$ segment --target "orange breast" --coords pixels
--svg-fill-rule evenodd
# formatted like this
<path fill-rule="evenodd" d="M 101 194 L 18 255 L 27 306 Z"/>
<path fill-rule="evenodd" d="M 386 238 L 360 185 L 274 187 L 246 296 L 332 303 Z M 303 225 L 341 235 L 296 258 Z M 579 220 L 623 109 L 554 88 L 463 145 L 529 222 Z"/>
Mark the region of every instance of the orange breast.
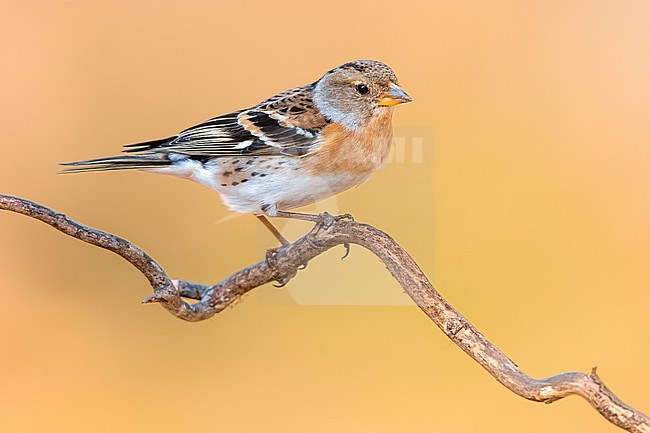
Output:
<path fill-rule="evenodd" d="M 326 126 L 322 132 L 322 145 L 318 150 L 304 158 L 305 167 L 310 169 L 315 175 L 334 175 L 338 174 L 356 177 L 363 181 L 382 165 L 389 153 L 392 140 L 392 109 L 382 109 L 380 114 L 372 118 L 367 126 L 359 130 L 351 130 L 339 124 L 333 123 Z"/>

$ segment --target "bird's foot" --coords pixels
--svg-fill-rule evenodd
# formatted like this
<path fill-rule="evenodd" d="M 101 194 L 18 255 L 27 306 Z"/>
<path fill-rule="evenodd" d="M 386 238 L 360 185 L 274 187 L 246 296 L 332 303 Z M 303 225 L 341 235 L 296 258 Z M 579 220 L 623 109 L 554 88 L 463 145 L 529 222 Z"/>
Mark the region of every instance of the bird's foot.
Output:
<path fill-rule="evenodd" d="M 276 265 L 276 258 L 279 251 L 283 249 L 286 245 L 281 245 L 281 246 L 269 248 L 266 252 L 265 257 L 265 261 L 268 267 L 273 269 Z"/>
<path fill-rule="evenodd" d="M 324 212 L 318 215 L 319 220 L 317 221 L 313 231 L 307 235 L 306 240 L 311 247 L 318 249 L 322 249 L 323 245 L 318 242 L 315 238 L 320 230 L 329 230 L 337 221 L 355 221 L 354 217 L 348 213 L 335 216 L 332 215 L 327 212 Z M 341 258 L 342 260 L 348 257 L 350 253 L 350 243 L 344 243 L 345 253 Z"/>
<path fill-rule="evenodd" d="M 335 222 L 344 221 L 351 221 L 351 222 L 355 221 L 354 217 L 348 213 L 343 214 L 334 216 L 326 212 L 318 214 L 318 219 L 315 221 L 319 229 L 329 230 Z"/>
<path fill-rule="evenodd" d="M 277 256 L 284 248 L 288 246 L 288 244 L 268 249 L 265 255 L 265 262 L 269 268 L 273 269 L 277 267 Z M 286 278 L 288 279 L 277 280 L 277 284 L 274 284 L 274 287 L 281 288 L 285 286 L 292 277 Z M 297 270 L 303 270 L 307 267 L 307 263 L 303 263 L 303 264 L 297 267 Z"/>
<path fill-rule="evenodd" d="M 327 212 L 325 212 L 318 214 L 309 214 L 303 213 L 282 211 L 276 210 L 273 215 L 269 214 L 270 216 L 283 218 L 296 219 L 313 222 L 326 229 L 330 228 L 334 223 L 334 222 L 343 220 L 354 221 L 354 217 L 349 213 L 333 216 Z"/>

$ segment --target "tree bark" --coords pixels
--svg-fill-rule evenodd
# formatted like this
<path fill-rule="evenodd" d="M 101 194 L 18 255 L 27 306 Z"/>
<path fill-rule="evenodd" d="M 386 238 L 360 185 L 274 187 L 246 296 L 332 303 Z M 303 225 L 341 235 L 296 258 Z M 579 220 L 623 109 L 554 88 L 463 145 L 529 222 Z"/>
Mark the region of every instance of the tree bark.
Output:
<path fill-rule="evenodd" d="M 589 374 L 577 372 L 564 373 L 542 379 L 531 378 L 520 370 L 507 356 L 491 343 L 463 316 L 457 311 L 438 293 L 410 255 L 387 234 L 369 225 L 325 214 L 311 231 L 296 241 L 278 250 L 266 259 L 241 270 L 213 286 L 180 281 L 172 281 L 154 260 L 133 244 L 115 235 L 82 225 L 51 209 L 27 200 L 0 194 L 0 209 L 16 212 L 42 221 L 68 235 L 118 254 L 144 274 L 153 288 L 153 295 L 145 299 L 143 303 L 158 303 L 178 318 L 189 321 L 198 321 L 208 319 L 234 302 L 245 293 L 257 287 L 274 281 L 284 285 L 296 275 L 297 271 L 315 257 L 335 246 L 357 244 L 371 251 L 383 261 L 389 271 L 423 312 L 458 346 L 477 362 L 500 383 L 519 396 L 533 401 L 550 403 L 573 394 L 581 396 L 611 423 L 630 432 L 650 433 L 650 417 L 620 401 L 605 385 L 593 369 Z M 196 303 L 189 303 L 182 298 L 195 299 Z"/>

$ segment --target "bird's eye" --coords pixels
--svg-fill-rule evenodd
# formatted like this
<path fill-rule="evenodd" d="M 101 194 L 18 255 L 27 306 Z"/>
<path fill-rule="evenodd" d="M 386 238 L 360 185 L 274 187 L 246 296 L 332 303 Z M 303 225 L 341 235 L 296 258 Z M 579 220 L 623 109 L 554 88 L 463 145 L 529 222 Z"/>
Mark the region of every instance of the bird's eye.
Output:
<path fill-rule="evenodd" d="M 367 94 L 369 92 L 369 88 L 364 84 L 358 84 L 356 87 L 357 92 L 363 95 Z"/>

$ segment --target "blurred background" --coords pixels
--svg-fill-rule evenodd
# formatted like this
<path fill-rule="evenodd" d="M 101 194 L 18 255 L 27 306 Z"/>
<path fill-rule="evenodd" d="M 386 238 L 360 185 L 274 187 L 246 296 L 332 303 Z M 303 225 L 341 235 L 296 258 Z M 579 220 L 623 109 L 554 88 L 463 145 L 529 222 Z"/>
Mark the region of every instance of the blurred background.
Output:
<path fill-rule="evenodd" d="M 0 36 L 1 193 L 21 196 L 57 209 L 84 223 L 125 237 L 152 255 L 172 277 L 211 284 L 260 259 L 274 240 L 252 216 L 232 217 L 212 191 L 191 182 L 145 172 L 58 176 L 58 162 L 117 154 L 122 144 L 167 136 L 213 116 L 254 104 L 279 91 L 314 81 L 325 71 L 352 59 L 375 58 L 392 66 L 415 102 L 398 108 L 394 119 L 400 150 L 370 182 L 310 209 L 347 212 L 388 232 L 414 256 L 442 294 L 528 374 L 539 377 L 597 366 L 603 379 L 625 402 L 647 413 L 650 409 L 648 360 L 650 335 L 650 4 L 646 1 L 434 1 L 288 2 L 40 1 L 2 2 Z M 159 308 L 138 303 L 151 292 L 145 278 L 119 257 L 71 238 L 24 216 L 1 212 L 0 217 L 0 430 L 4 432 L 381 432 L 607 432 L 618 431 L 576 396 L 548 406 L 529 402 L 507 391 L 455 346 L 409 301 L 378 260 L 358 247 L 341 263 L 342 247 L 317 258 L 284 289 L 260 287 L 232 308 L 203 323 L 183 323 Z M 293 239 L 310 228 L 297 222 L 282 228 Z"/>

